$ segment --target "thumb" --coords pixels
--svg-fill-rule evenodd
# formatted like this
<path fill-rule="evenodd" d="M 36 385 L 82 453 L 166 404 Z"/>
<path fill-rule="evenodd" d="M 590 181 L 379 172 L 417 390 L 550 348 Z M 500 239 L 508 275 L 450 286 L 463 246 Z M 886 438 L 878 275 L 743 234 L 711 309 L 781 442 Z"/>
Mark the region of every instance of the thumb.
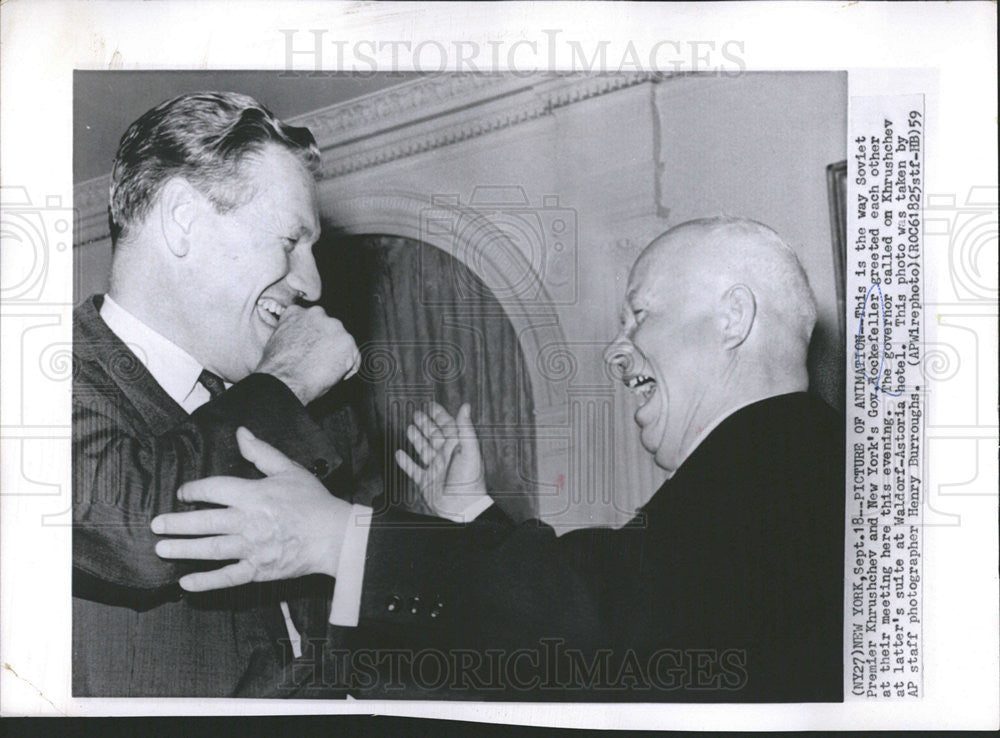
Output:
<path fill-rule="evenodd" d="M 466 428 L 471 426 L 471 407 L 469 403 L 464 403 L 460 408 L 456 418 L 457 426 Z"/>
<path fill-rule="evenodd" d="M 482 463 L 482 459 L 476 430 L 471 420 L 471 405 L 465 402 L 460 408 L 457 415 L 456 422 L 460 442 L 459 451 L 474 455 L 479 458 L 480 466 Z"/>
<path fill-rule="evenodd" d="M 452 437 L 445 442 L 440 458 L 442 458 L 446 464 L 450 463 L 452 457 L 457 448 L 459 453 L 461 452 L 460 443 L 459 439 Z"/>
<path fill-rule="evenodd" d="M 297 464 L 271 445 L 257 438 L 246 428 L 241 426 L 237 428 L 236 435 L 238 446 L 243 457 L 255 465 L 258 470 L 264 474 L 270 476 L 296 468 Z"/>

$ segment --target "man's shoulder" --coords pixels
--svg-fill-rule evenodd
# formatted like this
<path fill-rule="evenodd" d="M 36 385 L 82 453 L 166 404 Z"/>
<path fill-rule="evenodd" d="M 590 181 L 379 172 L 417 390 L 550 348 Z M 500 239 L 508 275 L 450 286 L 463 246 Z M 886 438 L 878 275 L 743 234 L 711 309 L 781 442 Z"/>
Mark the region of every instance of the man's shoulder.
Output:
<path fill-rule="evenodd" d="M 121 419 L 128 404 L 124 386 L 134 384 L 144 389 L 147 377 L 145 368 L 139 358 L 106 326 L 99 313 L 102 295 L 94 295 L 83 301 L 73 310 L 73 344 L 72 401 L 75 411 L 90 410 L 102 414 L 110 413 Z"/>
<path fill-rule="evenodd" d="M 726 498 L 738 495 L 766 494 L 772 496 L 777 488 L 793 488 L 804 478 L 828 478 L 824 486 L 838 484 L 837 477 L 843 464 L 844 452 L 843 422 L 836 412 L 817 397 L 801 392 L 767 398 L 739 409 L 716 427 L 683 464 L 672 481 L 666 482 L 665 487 L 695 489 L 700 496 L 709 488 Z"/>
<path fill-rule="evenodd" d="M 845 450 L 843 418 L 820 398 L 806 392 L 773 398 L 764 402 L 747 418 L 741 429 L 743 439 L 731 438 L 729 444 L 734 450 L 729 458 L 738 462 L 730 467 L 737 478 L 745 477 L 743 488 L 751 492 L 763 509 L 784 511 L 781 516 L 807 528 L 833 525 L 826 513 L 832 514 L 842 499 Z"/>
<path fill-rule="evenodd" d="M 72 317 L 73 335 L 73 358 L 83 361 L 94 361 L 107 352 L 102 349 L 118 340 L 100 317 L 100 307 L 104 295 L 92 295 L 84 300 L 74 308 Z"/>
<path fill-rule="evenodd" d="M 843 420 L 835 411 L 820 398 L 808 392 L 797 392 L 767 398 L 742 408 L 726 419 L 712 435 L 727 443 L 744 440 L 740 447 L 755 453 L 760 453 L 770 448 L 834 444 L 842 438 Z"/>

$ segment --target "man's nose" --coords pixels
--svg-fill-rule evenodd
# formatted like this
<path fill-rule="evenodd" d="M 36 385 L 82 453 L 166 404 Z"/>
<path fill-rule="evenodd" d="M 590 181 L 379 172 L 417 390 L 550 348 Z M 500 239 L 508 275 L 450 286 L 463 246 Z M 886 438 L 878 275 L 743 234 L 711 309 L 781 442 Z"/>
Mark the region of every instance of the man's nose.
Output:
<path fill-rule="evenodd" d="M 608 366 L 614 379 L 619 380 L 630 372 L 635 364 L 635 353 L 630 341 L 623 334 L 619 334 L 606 348 L 603 355 L 604 361 Z"/>
<path fill-rule="evenodd" d="M 303 293 L 304 299 L 311 302 L 318 300 L 321 294 L 321 281 L 311 246 L 309 247 L 301 247 L 292 252 L 292 266 L 287 279 L 290 287 Z"/>

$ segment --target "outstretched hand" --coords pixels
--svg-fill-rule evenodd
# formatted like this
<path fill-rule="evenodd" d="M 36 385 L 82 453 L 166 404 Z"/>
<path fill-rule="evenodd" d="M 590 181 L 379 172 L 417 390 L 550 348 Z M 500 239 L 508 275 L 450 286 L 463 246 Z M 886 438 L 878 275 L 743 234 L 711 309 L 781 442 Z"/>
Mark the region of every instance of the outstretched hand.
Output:
<path fill-rule="evenodd" d="M 425 502 L 435 515 L 461 521 L 466 510 L 487 497 L 481 454 L 477 436 L 471 420 L 471 408 L 467 403 L 462 405 L 456 417 L 452 417 L 440 404 L 430 402 L 427 413 L 418 410 L 414 414 L 414 423 L 407 428 L 407 436 L 420 459 L 420 464 L 401 449 L 396 451 L 395 458 L 398 465 L 414 482 L 420 490 Z"/>
<path fill-rule="evenodd" d="M 183 484 L 176 494 L 181 501 L 214 503 L 225 507 L 159 515 L 150 522 L 153 532 L 160 535 L 202 537 L 164 539 L 156 544 L 156 554 L 166 559 L 237 560 L 216 570 L 185 575 L 179 582 L 182 588 L 193 592 L 237 586 L 251 582 L 292 578 L 314 573 L 335 574 L 351 506 L 333 495 L 308 471 L 242 427 L 236 431 L 237 442 L 243 456 L 267 476 L 256 481 L 219 475 Z"/>

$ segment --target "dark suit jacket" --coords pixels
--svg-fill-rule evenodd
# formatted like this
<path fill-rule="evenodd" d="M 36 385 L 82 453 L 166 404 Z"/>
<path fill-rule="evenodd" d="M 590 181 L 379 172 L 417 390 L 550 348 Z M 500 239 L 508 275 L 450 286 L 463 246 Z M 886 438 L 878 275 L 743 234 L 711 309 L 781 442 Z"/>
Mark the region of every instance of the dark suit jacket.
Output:
<path fill-rule="evenodd" d="M 251 586 L 201 594 L 182 594 L 175 581 L 195 565 L 157 558 L 149 522 L 156 514 L 193 508 L 177 502 L 175 492 L 182 483 L 212 475 L 261 476 L 240 455 L 233 432 L 241 424 L 323 478 L 329 487 L 349 487 L 351 444 L 346 438 L 330 439 L 282 382 L 267 375 L 253 374 L 189 415 L 158 385 L 135 355 L 114 335 L 99 316 L 100 295 L 87 300 L 74 311 L 74 364 L 73 387 L 73 694 L 77 696 L 286 696 L 296 692 L 288 671 L 312 667 L 290 664 L 286 628 L 277 603 L 288 598 L 295 622 L 302 634 L 324 637 L 332 586 L 330 578 L 314 577 L 276 585 Z"/>
<path fill-rule="evenodd" d="M 842 654 L 844 479 L 844 429 L 829 407 L 804 392 L 767 399 L 737 411 L 715 428 L 626 528 L 578 530 L 557 539 L 552 528 L 534 520 L 515 526 L 493 507 L 468 527 L 413 517 L 407 526 L 376 521 L 370 532 L 361 621 L 373 646 L 439 649 L 432 665 L 425 654 L 408 674 L 409 689 L 374 689 L 379 696 L 594 700 L 601 699 L 704 701 L 838 701 L 842 699 Z M 452 678 L 444 683 L 435 674 L 445 664 Z"/>

